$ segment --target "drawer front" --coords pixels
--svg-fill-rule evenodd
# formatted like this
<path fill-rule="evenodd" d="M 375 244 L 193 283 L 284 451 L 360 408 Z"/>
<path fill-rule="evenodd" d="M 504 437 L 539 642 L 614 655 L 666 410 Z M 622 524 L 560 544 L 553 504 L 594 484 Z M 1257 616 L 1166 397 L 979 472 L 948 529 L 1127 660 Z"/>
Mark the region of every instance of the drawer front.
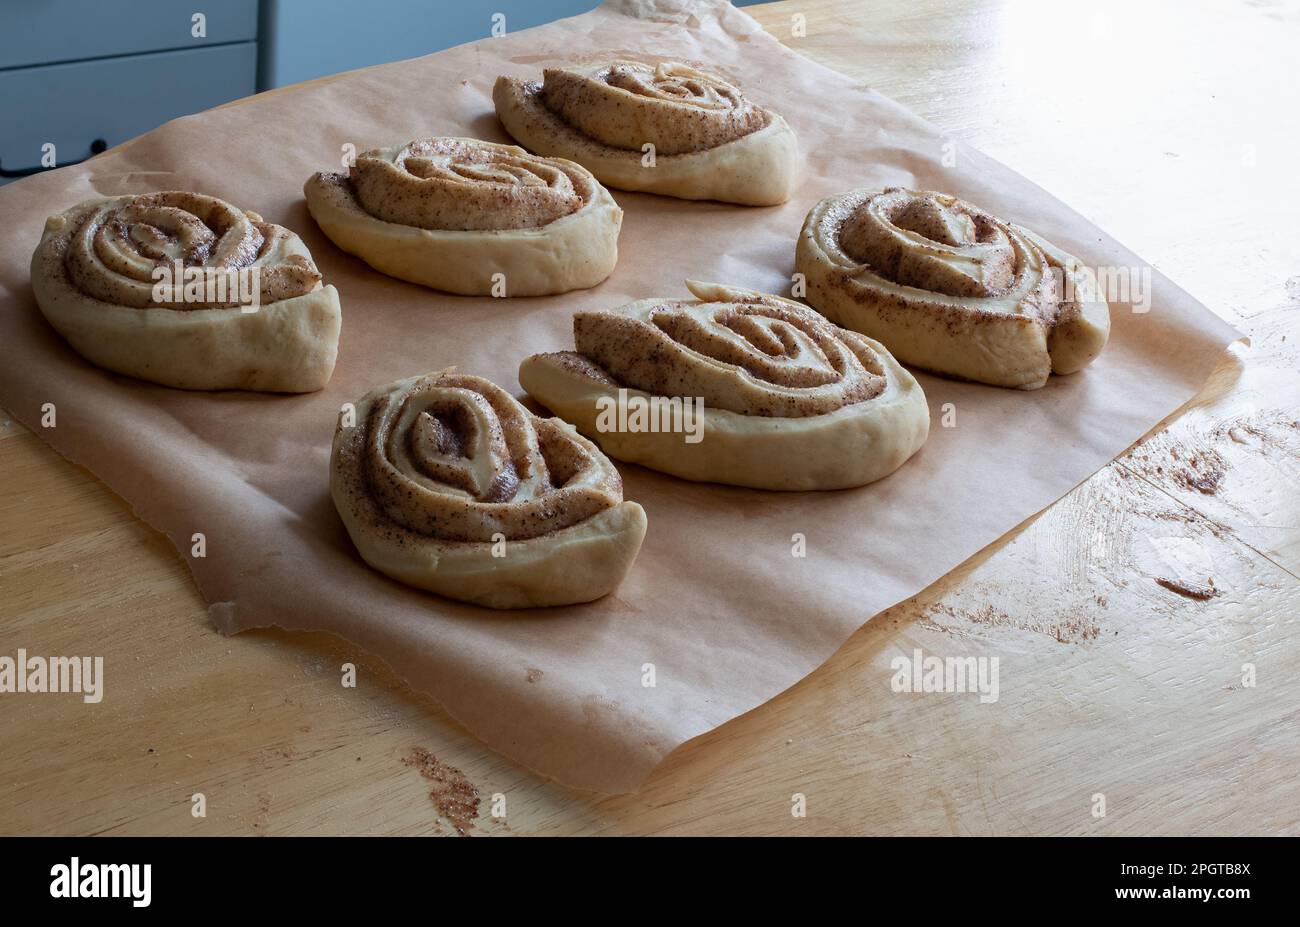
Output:
<path fill-rule="evenodd" d="M 200 3 L 179 3 L 174 0 L 4 0 L 0 13 L 4 23 L 0 31 L 0 69 L 108 56 L 174 49 L 189 49 L 208 44 L 255 40 L 257 36 L 258 0 L 204 0 Z M 206 38 L 192 36 L 192 16 L 200 11 L 205 17 Z"/>
<path fill-rule="evenodd" d="M 173 118 L 197 112 L 256 92 L 256 42 L 0 72 L 0 168 L 9 171 L 40 166 L 44 143 L 55 143 L 58 165 L 86 158 L 97 139 L 110 147 L 152 129 Z"/>

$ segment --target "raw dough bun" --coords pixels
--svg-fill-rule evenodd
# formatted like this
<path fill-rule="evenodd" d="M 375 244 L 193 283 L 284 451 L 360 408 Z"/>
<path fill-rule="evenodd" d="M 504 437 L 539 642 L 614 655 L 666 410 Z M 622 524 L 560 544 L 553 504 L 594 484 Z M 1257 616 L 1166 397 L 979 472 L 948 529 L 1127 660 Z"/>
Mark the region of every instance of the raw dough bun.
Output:
<path fill-rule="evenodd" d="M 609 193 L 583 166 L 562 159 L 537 157 L 517 147 L 463 138 L 434 138 L 362 153 L 348 173 L 316 173 L 303 188 L 311 215 L 335 244 L 389 276 L 463 295 L 494 295 L 494 283 L 504 282 L 504 296 L 548 295 L 596 286 L 614 270 L 623 212 Z"/>
<path fill-rule="evenodd" d="M 173 387 L 188 389 L 241 389 L 280 392 L 317 391 L 329 381 L 336 359 L 342 312 L 334 286 L 324 286 L 307 249 L 296 234 L 213 197 L 187 192 L 163 192 L 90 200 L 49 219 L 31 262 L 31 280 L 37 303 L 49 323 L 87 360 L 113 371 Z M 173 268 L 179 259 L 187 272 L 206 274 L 214 292 L 186 294 L 156 289 L 155 268 Z M 255 311 L 244 311 L 237 299 L 241 270 L 256 274 L 261 297 Z"/>
<path fill-rule="evenodd" d="M 1081 370 L 1103 350 L 1110 330 L 1109 311 L 1090 269 L 1035 235 L 949 195 L 888 187 L 883 190 L 859 190 L 823 199 L 808 213 L 796 248 L 796 270 L 806 278 L 808 302 L 834 322 L 882 341 L 899 360 L 946 375 L 1007 387 L 1036 390 L 1046 384 L 1050 373 L 1067 374 Z"/>
<path fill-rule="evenodd" d="M 498 116 L 510 135 L 534 152 L 576 160 L 611 187 L 691 199 L 708 199 L 756 206 L 781 204 L 789 198 L 795 177 L 798 156 L 795 135 L 781 116 L 750 103 L 738 89 L 719 78 L 671 61 L 652 66 L 631 61 L 614 61 L 573 68 L 546 69 L 542 83 L 499 77 L 492 92 Z M 654 165 L 643 164 L 645 144 L 654 144 Z"/>
<path fill-rule="evenodd" d="M 370 392 L 355 404 L 355 413 L 342 415 L 333 440 L 330 492 L 357 550 L 372 567 L 402 582 L 455 599 L 495 608 L 565 605 L 598 599 L 618 587 L 639 551 L 646 529 L 646 516 L 639 504 L 623 500 L 621 477 L 606 456 L 563 421 L 536 417 L 505 391 L 484 379 L 447 370 L 398 381 Z"/>
<path fill-rule="evenodd" d="M 747 290 L 687 281 L 695 300 L 645 299 L 617 309 L 575 314 L 575 351 L 535 355 L 522 362 L 518 379 L 532 397 L 597 441 L 609 455 L 688 479 L 776 490 L 823 490 L 860 486 L 891 474 L 919 449 L 928 435 L 929 412 L 921 386 L 879 343 L 836 327 L 800 303 Z M 682 431 L 616 430 L 601 413 L 620 399 L 628 410 L 667 397 L 700 397 L 703 401 L 701 440 L 690 444 Z"/>

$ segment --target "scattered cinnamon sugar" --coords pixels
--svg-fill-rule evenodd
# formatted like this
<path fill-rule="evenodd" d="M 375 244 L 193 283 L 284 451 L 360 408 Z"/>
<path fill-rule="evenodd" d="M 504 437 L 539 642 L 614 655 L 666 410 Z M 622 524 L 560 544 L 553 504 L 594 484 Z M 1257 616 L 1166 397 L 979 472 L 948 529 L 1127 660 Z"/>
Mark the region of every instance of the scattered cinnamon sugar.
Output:
<path fill-rule="evenodd" d="M 269 792 L 264 791 L 257 793 L 257 811 L 253 826 L 258 836 L 267 836 L 266 827 L 272 803 L 272 797 Z"/>
<path fill-rule="evenodd" d="M 1157 577 L 1153 580 L 1161 586 L 1185 597 L 1200 601 L 1208 600 L 1220 594 L 1220 590 L 1215 587 L 1212 579 L 1207 579 L 1207 584 L 1201 584 L 1161 577 Z"/>
<path fill-rule="evenodd" d="M 1236 460 L 1234 455 L 1246 450 L 1265 456 L 1278 454 L 1299 457 L 1293 432 L 1297 425 L 1290 415 L 1274 410 L 1232 417 L 1219 422 L 1207 431 L 1181 439 L 1195 441 L 1197 446 L 1181 451 L 1173 445 L 1161 452 L 1159 446 L 1138 442 L 1130 451 L 1124 461 L 1148 478 L 1168 475 L 1179 487 L 1208 495 L 1217 495 L 1221 489 L 1224 477 L 1231 466 L 1224 453 Z"/>
<path fill-rule="evenodd" d="M 1253 413 L 1224 420 L 1212 431 L 1212 437 L 1220 443 L 1226 438 L 1237 444 L 1251 446 L 1263 453 L 1278 451 L 1296 455 L 1294 436 L 1288 434 L 1284 429 L 1295 429 L 1298 424 L 1280 409 Z"/>
<path fill-rule="evenodd" d="M 1185 488 L 1192 489 L 1206 495 L 1211 495 L 1216 492 L 1226 469 L 1226 464 L 1221 456 L 1213 450 L 1205 450 L 1187 460 L 1188 466 L 1173 470 L 1174 479 Z"/>
<path fill-rule="evenodd" d="M 1046 635 L 1061 643 L 1078 643 L 1097 639 L 1101 632 L 1100 626 L 1094 618 L 1080 611 L 1063 610 L 1052 616 L 1034 617 L 1014 617 L 988 604 L 977 610 L 960 609 L 944 603 L 935 603 L 924 614 L 922 619 L 931 619 L 939 615 L 943 615 L 986 627 L 1007 627 Z M 961 628 L 946 623 L 930 621 L 922 625 L 934 630 L 961 633 Z"/>
<path fill-rule="evenodd" d="M 439 760 L 427 749 L 418 746 L 412 748 L 410 754 L 402 760 L 403 764 L 414 768 L 426 779 L 435 784 L 429 796 L 438 813 L 450 823 L 459 835 L 468 836 L 479 813 L 480 797 L 475 786 L 460 770 Z"/>

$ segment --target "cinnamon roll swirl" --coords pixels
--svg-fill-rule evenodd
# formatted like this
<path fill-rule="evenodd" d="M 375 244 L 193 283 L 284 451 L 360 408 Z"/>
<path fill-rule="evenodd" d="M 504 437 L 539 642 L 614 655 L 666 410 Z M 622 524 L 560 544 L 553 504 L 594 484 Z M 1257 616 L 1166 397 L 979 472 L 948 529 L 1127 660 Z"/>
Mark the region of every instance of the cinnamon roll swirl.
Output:
<path fill-rule="evenodd" d="M 1029 232 L 950 195 L 891 187 L 883 190 L 859 190 L 822 199 L 807 215 L 796 249 L 796 270 L 806 278 L 808 302 L 834 322 L 882 341 L 899 360 L 942 374 L 1007 387 L 1038 389 L 1051 375 L 1078 372 L 1101 352 L 1109 335 L 1109 311 L 1093 274 L 1076 259 Z"/>
<path fill-rule="evenodd" d="M 645 511 L 636 503 L 623 500 L 621 477 L 605 455 L 561 420 L 535 417 L 508 393 L 487 380 L 446 370 L 391 383 L 367 394 L 341 416 L 334 438 L 331 465 L 331 496 L 358 551 L 372 567 L 404 583 L 460 600 L 496 608 L 573 604 L 598 599 L 618 586 L 638 553 L 646 528 Z"/>
<path fill-rule="evenodd" d="M 214 197 L 179 190 L 91 200 L 48 219 L 30 267 L 36 302 L 51 325 L 85 358 L 110 370 L 178 388 L 302 392 L 320 389 L 330 379 L 336 358 L 341 316 L 337 291 L 323 282 L 304 244 L 295 233 Z"/>
<path fill-rule="evenodd" d="M 687 281 L 693 300 L 646 299 L 615 309 L 574 314 L 574 351 L 533 355 L 522 363 L 518 379 L 531 396 L 596 441 L 608 455 L 688 479 L 781 490 L 837 489 L 863 485 L 892 473 L 918 450 L 928 435 L 929 417 L 925 396 L 915 379 L 876 341 L 837 327 L 805 306 L 790 300 L 725 286 Z"/>
<path fill-rule="evenodd" d="M 561 159 L 535 156 L 517 147 L 464 138 L 423 139 L 358 155 L 348 173 L 316 173 L 303 189 L 313 218 L 336 244 L 389 276 L 463 295 L 529 296 L 553 294 L 594 286 L 606 278 L 615 267 L 622 211 L 605 188 L 583 166 Z"/>
<path fill-rule="evenodd" d="M 739 89 L 720 78 L 672 61 L 653 65 L 618 60 L 582 66 L 545 69 L 541 83 L 499 77 L 493 93 L 498 117 L 512 137 L 535 152 L 580 162 L 605 183 L 620 189 L 663 194 L 688 199 L 711 199 L 748 205 L 775 205 L 788 200 L 796 169 L 797 145 L 793 132 L 782 117 L 749 101 Z"/>

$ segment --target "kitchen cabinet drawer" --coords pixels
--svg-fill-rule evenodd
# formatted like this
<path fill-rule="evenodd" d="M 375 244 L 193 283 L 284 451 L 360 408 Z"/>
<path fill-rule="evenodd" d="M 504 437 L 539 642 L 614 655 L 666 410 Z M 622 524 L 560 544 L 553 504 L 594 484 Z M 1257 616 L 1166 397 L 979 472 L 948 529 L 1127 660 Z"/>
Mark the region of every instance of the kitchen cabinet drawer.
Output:
<path fill-rule="evenodd" d="M 96 140 L 102 140 L 109 147 L 150 130 L 175 117 L 197 112 L 256 92 L 256 42 L 0 71 L 0 165 L 6 172 L 39 166 L 44 143 L 54 142 L 59 165 L 88 157 Z"/>
<path fill-rule="evenodd" d="M 174 0 L 6 0 L 0 8 L 4 28 L 0 28 L 0 69 L 151 51 L 198 48 L 209 44 L 251 41 L 257 37 L 258 0 L 204 0 L 200 3 L 179 3 Z M 200 11 L 206 18 L 206 38 L 192 37 L 192 16 Z"/>

